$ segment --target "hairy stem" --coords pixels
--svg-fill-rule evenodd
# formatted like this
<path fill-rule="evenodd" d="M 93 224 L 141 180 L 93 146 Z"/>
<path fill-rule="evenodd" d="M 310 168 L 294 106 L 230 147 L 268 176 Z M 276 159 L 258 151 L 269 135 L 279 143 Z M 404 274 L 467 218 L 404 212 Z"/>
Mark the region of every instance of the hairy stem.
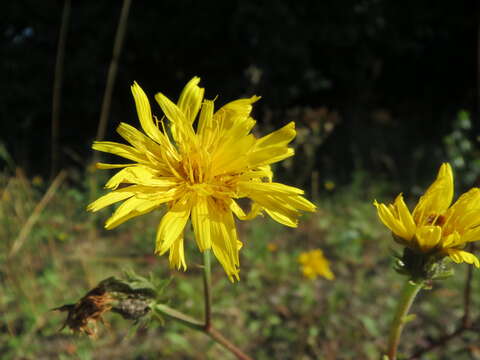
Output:
<path fill-rule="evenodd" d="M 211 325 L 211 306 L 212 302 L 211 281 L 211 267 L 210 250 L 208 249 L 204 251 L 203 256 L 204 265 L 203 268 L 204 290 L 204 302 L 205 308 L 204 312 L 205 322 L 205 328 L 206 330 L 210 329 Z"/>
<path fill-rule="evenodd" d="M 391 327 L 390 332 L 388 344 L 388 356 L 389 360 L 396 360 L 397 350 L 399 343 L 402 331 L 404 326 L 407 321 L 407 316 L 411 306 L 416 296 L 423 286 L 423 282 L 412 283 L 410 279 L 405 283 L 402 292 Z"/>

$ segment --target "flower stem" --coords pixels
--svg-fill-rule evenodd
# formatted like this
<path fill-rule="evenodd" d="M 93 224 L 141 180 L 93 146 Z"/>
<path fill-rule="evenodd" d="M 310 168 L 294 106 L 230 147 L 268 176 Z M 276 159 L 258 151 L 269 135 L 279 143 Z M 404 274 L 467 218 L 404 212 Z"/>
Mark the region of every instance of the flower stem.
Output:
<path fill-rule="evenodd" d="M 215 341 L 233 354 L 240 360 L 253 360 L 250 357 L 228 340 L 217 330 L 211 324 L 212 293 L 211 284 L 211 271 L 210 250 L 205 250 L 203 254 L 203 273 L 205 313 L 205 317 L 204 322 L 199 321 L 185 314 L 162 304 L 155 304 L 154 309 L 168 317 L 196 330 L 203 332 L 209 336 Z"/>
<path fill-rule="evenodd" d="M 211 329 L 205 331 L 212 339 L 236 356 L 238 360 L 253 360 L 252 358 L 245 354 L 242 350 L 237 347 L 223 336 L 221 333 L 212 327 L 209 328 Z"/>
<path fill-rule="evenodd" d="M 177 321 L 187 326 L 196 330 L 203 331 L 204 329 L 204 323 L 193 318 L 181 312 L 171 308 L 166 305 L 162 304 L 156 304 L 154 308 L 157 311 L 172 319 Z"/>
<path fill-rule="evenodd" d="M 205 330 L 208 331 L 211 327 L 211 306 L 212 302 L 211 281 L 211 269 L 210 250 L 208 249 L 203 252 L 203 258 L 204 264 L 203 268 L 204 290 L 204 304 L 205 308 L 204 312 L 205 322 Z"/>
<path fill-rule="evenodd" d="M 397 350 L 399 343 L 401 334 L 404 326 L 408 320 L 407 316 L 411 306 L 415 298 L 418 293 L 422 288 L 424 284 L 422 281 L 415 283 L 408 279 L 403 288 L 402 292 L 391 327 L 390 332 L 388 344 L 388 356 L 389 360 L 396 360 Z"/>

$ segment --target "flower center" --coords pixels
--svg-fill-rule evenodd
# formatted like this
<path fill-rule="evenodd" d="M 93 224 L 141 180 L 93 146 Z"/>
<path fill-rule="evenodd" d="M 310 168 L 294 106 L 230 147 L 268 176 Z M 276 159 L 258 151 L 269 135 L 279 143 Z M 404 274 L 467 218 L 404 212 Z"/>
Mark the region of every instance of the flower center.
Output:
<path fill-rule="evenodd" d="M 444 215 L 436 214 L 430 214 L 426 219 L 426 224 L 429 225 L 434 225 L 442 227 L 445 224 L 446 220 L 445 216 Z"/>

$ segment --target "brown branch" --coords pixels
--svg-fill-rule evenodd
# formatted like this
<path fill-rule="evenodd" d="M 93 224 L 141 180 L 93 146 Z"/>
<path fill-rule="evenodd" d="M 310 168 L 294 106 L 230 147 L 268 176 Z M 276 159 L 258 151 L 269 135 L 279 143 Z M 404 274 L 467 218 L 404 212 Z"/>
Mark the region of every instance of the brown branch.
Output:
<path fill-rule="evenodd" d="M 123 45 L 127 24 L 131 0 L 124 0 L 123 3 L 114 43 L 112 58 L 109 67 L 106 86 L 104 95 L 96 138 L 96 140 L 101 140 L 104 138 L 109 115 L 112 96 L 118 68 L 118 61 Z"/>
<path fill-rule="evenodd" d="M 470 327 L 471 323 L 470 319 L 471 297 L 472 282 L 473 274 L 473 266 L 469 265 L 467 271 L 464 292 L 464 314 L 462 320 L 462 325 L 466 328 Z M 474 243 L 470 243 L 469 247 L 469 251 L 473 253 L 475 249 Z"/>
<path fill-rule="evenodd" d="M 69 21 L 71 5 L 71 0 L 65 0 L 62 14 L 56 60 L 55 67 L 52 101 L 51 137 L 51 172 L 50 176 L 52 180 L 57 173 L 59 158 L 59 138 L 61 94 L 63 79 L 63 68 L 66 44 L 67 33 Z"/>
<path fill-rule="evenodd" d="M 207 330 L 206 326 L 204 332 L 207 334 L 218 343 L 225 347 L 228 350 L 238 358 L 236 359 L 243 360 L 253 360 L 252 358 L 247 355 L 241 350 L 228 340 L 219 332 L 215 329 L 210 326 Z"/>
<path fill-rule="evenodd" d="M 433 341 L 431 341 L 429 345 L 415 352 L 409 359 L 410 360 L 421 359 L 422 355 L 435 349 L 439 347 L 443 347 L 450 341 L 461 335 L 464 332 L 472 329 L 460 325 L 456 330 L 449 334 L 443 336 Z"/>

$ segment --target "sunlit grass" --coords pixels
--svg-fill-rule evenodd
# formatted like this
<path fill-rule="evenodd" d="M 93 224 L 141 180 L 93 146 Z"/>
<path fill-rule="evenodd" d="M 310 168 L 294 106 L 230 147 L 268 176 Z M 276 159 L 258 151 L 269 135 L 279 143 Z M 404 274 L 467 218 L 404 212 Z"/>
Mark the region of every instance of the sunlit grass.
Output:
<path fill-rule="evenodd" d="M 392 242 L 378 221 L 370 199 L 388 197 L 379 186 L 368 187 L 361 181 L 357 184 L 320 195 L 322 199 L 317 214 L 304 216 L 297 231 L 286 229 L 264 217 L 249 223 L 238 222 L 239 230 L 246 241 L 241 253 L 241 282 L 231 285 L 219 265 L 213 267 L 213 279 L 216 325 L 234 342 L 258 359 L 378 359 L 386 344 L 385 335 L 402 281 L 391 268 L 394 261 L 391 250 Z M 107 314 L 108 326 L 102 327 L 97 341 L 73 335 L 66 330 L 58 332 L 64 320 L 64 314 L 49 311 L 62 304 L 74 302 L 102 279 L 130 268 L 143 275 L 153 272 L 158 278 L 173 279 L 164 297 L 177 309 L 201 318 L 201 272 L 197 264 L 201 264 L 201 255 L 186 249 L 191 265 L 186 273 L 169 270 L 168 259 L 152 255 L 155 232 L 161 213 L 131 221 L 112 231 L 103 231 L 100 218 L 84 211 L 93 190 L 79 181 L 83 175 L 72 173 L 44 209 L 22 247 L 12 258 L 7 257 L 11 246 L 46 190 L 46 185 L 33 185 L 31 181 L 19 173 L 15 176 L 1 176 L 0 235 L 3 240 L 0 244 L 0 351 L 3 359 L 36 359 L 40 358 L 79 359 L 134 358 L 140 356 L 144 359 L 169 358 L 212 358 L 233 359 L 208 338 L 171 321 L 164 327 L 154 325 L 136 330 L 131 322 Z M 421 336 L 438 336 L 453 328 L 462 315 L 465 266 L 456 266 L 457 275 L 422 293 L 413 310 L 422 320 L 411 324 L 402 341 L 402 349 L 407 353 L 422 342 Z M 300 252 L 320 247 L 330 261 L 336 280 L 332 282 L 323 279 L 307 280 L 302 276 L 297 258 Z M 439 353 L 431 352 L 425 359 L 453 358 L 468 359 L 467 345 L 460 338 Z M 480 300 L 474 284 L 472 312 L 478 307 Z"/>

